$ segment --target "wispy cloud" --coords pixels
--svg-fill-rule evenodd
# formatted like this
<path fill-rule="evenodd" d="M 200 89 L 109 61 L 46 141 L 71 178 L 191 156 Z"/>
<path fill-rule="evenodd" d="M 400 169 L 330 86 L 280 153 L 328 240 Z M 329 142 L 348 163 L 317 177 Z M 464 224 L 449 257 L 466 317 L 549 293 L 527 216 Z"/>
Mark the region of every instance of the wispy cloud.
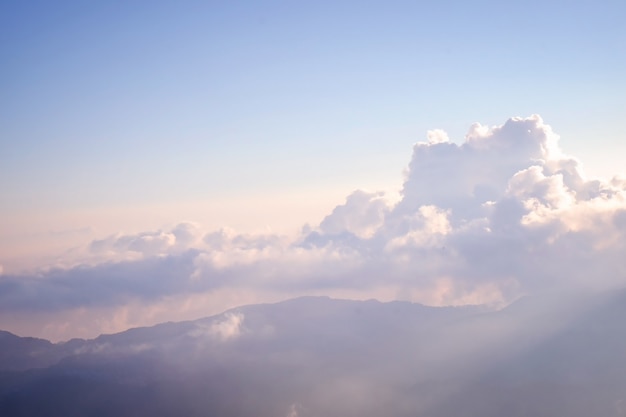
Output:
<path fill-rule="evenodd" d="M 195 329 L 190 332 L 190 336 L 198 338 L 201 337 L 207 337 L 221 341 L 225 341 L 237 338 L 241 333 L 245 315 L 240 312 L 228 312 L 209 324 L 199 323 L 197 324 Z"/>

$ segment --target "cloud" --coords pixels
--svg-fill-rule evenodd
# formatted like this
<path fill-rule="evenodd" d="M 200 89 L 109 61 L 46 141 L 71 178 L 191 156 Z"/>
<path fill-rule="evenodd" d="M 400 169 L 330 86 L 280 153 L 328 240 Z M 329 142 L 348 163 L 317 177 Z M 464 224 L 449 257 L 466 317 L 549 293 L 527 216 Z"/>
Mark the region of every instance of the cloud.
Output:
<path fill-rule="evenodd" d="M 143 259 L 117 262 L 106 262 L 93 266 L 79 266 L 67 269 L 53 269 L 45 271 L 38 275 L 29 276 L 4 275 L 0 281 L 0 311 L 53 311 L 81 307 L 96 307 L 126 304 L 130 299 L 157 300 L 163 296 L 198 290 L 199 284 L 190 282 L 187 278 L 193 271 L 193 261 L 198 251 L 189 250 L 182 253 L 173 255 L 147 257 Z M 203 289 L 211 285 L 205 281 Z"/>
<path fill-rule="evenodd" d="M 299 415 L 296 404 L 292 404 L 289 408 L 289 410 L 286 415 L 286 417 L 298 417 Z"/>
<path fill-rule="evenodd" d="M 408 228 L 406 232 L 390 239 L 385 248 L 387 252 L 393 252 L 401 248 L 414 247 L 441 247 L 445 239 L 445 235 L 452 231 L 449 219 L 450 211 L 441 209 L 436 206 L 428 205 L 420 206 L 415 214 L 407 219 Z"/>
<path fill-rule="evenodd" d="M 396 212 L 409 213 L 415 212 L 421 205 L 433 205 L 446 209 L 451 209 L 456 219 L 462 216 L 476 217 L 480 215 L 482 203 L 498 199 L 506 188 L 509 180 L 514 174 L 533 165 L 559 156 L 558 139 L 549 126 L 545 125 L 539 116 L 533 116 L 527 119 L 513 118 L 507 121 L 504 125 L 490 128 L 477 123 L 471 126 L 465 138 L 465 142 L 460 145 L 447 141 L 432 140 L 433 133 L 429 134 L 429 141 L 417 143 L 414 147 L 408 173 L 403 188 L 403 200 L 396 208 Z"/>
<path fill-rule="evenodd" d="M 108 237 L 104 239 L 92 241 L 89 247 L 90 251 L 95 254 L 100 254 L 110 258 L 119 255 L 152 256 L 172 253 L 172 252 L 184 250 L 196 243 L 200 236 L 199 227 L 192 223 L 181 223 L 168 231 L 149 231 L 131 235 L 120 234 Z"/>
<path fill-rule="evenodd" d="M 244 319 L 244 315 L 241 313 L 227 313 L 224 317 L 224 319 L 218 322 L 213 324 L 210 329 L 212 334 L 216 337 L 221 340 L 226 340 L 238 337 L 241 333 L 241 329 Z"/>
<path fill-rule="evenodd" d="M 299 403 L 292 403 L 289 407 L 287 412 L 285 416 L 288 417 L 306 417 L 311 416 L 310 410 L 309 410 Z"/>
<path fill-rule="evenodd" d="M 240 312 L 227 312 L 215 321 L 209 324 L 198 323 L 195 329 L 190 331 L 189 335 L 196 338 L 203 337 L 207 337 L 221 341 L 231 340 L 240 336 L 242 332 L 242 327 L 244 320 L 244 314 Z"/>
<path fill-rule="evenodd" d="M 615 227 L 626 207 L 626 194 L 623 180 L 618 177 L 607 180 L 587 180 L 578 160 L 563 153 L 558 144 L 559 138 L 538 115 L 525 118 L 512 118 L 501 126 L 489 127 L 473 124 L 461 145 L 451 142 L 443 131 L 428 131 L 428 141 L 415 144 L 403 187 L 401 200 L 390 209 L 380 210 L 384 217 L 368 229 L 368 235 L 357 235 L 349 225 L 326 230 L 322 227 L 310 233 L 305 242 L 321 246 L 335 245 L 357 248 L 367 261 L 362 275 L 364 284 L 382 280 L 417 293 L 431 293 L 430 299 L 443 298 L 431 289 L 445 287 L 448 302 L 465 299 L 471 294 L 492 294 L 496 298 L 509 299 L 520 293 L 546 290 L 564 285 L 588 285 L 600 287 L 619 284 L 624 271 L 618 253 L 624 246 L 626 229 Z M 356 218 L 372 204 L 362 198 L 341 206 L 341 218 Z M 594 277 L 593 268 L 602 270 L 601 278 Z M 380 276 L 373 276 L 366 271 L 377 271 Z"/>
<path fill-rule="evenodd" d="M 389 208 L 387 202 L 384 198 L 384 193 L 368 193 L 361 190 L 358 190 L 347 197 L 346 203 L 335 208 L 330 215 L 326 216 L 320 224 L 319 229 L 326 234 L 334 234 L 348 232 L 361 238 L 367 238 L 372 236 L 376 229 L 383 224 L 385 216 L 388 212 Z"/>
<path fill-rule="evenodd" d="M 82 264 L 44 270 L 39 275 L 0 277 L 0 311 L 50 311 L 93 306 L 122 306 L 130 300 L 153 302 L 167 296 L 211 293 L 220 289 L 293 295 L 313 293 L 338 294 L 378 293 L 433 304 L 457 304 L 477 302 L 505 302 L 523 294 L 576 286 L 600 288 L 623 284 L 626 268 L 622 259 L 626 249 L 626 179 L 619 177 L 608 179 L 587 179 L 578 160 L 561 152 L 558 135 L 537 115 L 526 118 L 511 118 L 500 126 L 472 125 L 462 143 L 455 143 L 441 130 L 428 131 L 427 141 L 415 144 L 398 201 L 394 202 L 381 192 L 354 191 L 316 226 L 305 226 L 295 237 L 273 234 L 241 234 L 228 228 L 205 232 L 193 223 L 182 223 L 170 229 L 111 236 L 91 242 Z"/>

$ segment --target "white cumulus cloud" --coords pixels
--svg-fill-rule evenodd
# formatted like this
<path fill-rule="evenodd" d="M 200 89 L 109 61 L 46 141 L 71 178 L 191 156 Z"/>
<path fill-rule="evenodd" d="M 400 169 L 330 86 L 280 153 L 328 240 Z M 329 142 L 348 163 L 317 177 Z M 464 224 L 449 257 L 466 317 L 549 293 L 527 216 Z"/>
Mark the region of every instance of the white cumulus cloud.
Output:
<path fill-rule="evenodd" d="M 504 302 L 522 294 L 576 286 L 599 288 L 625 284 L 626 268 L 622 255 L 626 252 L 626 178 L 587 179 L 578 160 L 561 152 L 558 136 L 538 115 L 511 119 L 499 126 L 472 125 L 461 144 L 451 141 L 443 130 L 428 131 L 427 141 L 415 144 L 398 202 L 393 202 L 380 192 L 354 191 L 317 225 L 305 226 L 298 235 L 244 234 L 225 228 L 206 232 L 193 223 L 182 223 L 170 229 L 112 236 L 91 242 L 88 253 L 90 261 L 71 267 L 49 269 L 35 276 L 2 276 L 0 280 L 0 311 L 58 311 L 96 306 L 120 306 L 132 299 L 151 303 L 164 297 L 204 294 L 223 289 L 248 293 L 264 292 L 291 296 L 301 294 L 384 294 L 432 304 L 460 304 L 470 302 Z M 210 330 L 223 339 L 239 333 L 243 316 L 232 315 Z"/>

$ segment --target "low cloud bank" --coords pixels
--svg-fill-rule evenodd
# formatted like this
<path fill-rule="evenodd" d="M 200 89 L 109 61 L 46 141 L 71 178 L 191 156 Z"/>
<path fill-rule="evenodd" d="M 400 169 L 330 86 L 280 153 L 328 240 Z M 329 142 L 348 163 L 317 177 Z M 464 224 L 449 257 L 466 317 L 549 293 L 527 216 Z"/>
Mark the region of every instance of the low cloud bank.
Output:
<path fill-rule="evenodd" d="M 604 288 L 624 284 L 626 243 L 626 178 L 587 179 L 578 160 L 561 152 L 555 132 L 537 115 L 526 118 L 511 118 L 499 127 L 471 126 L 462 144 L 452 143 L 443 130 L 428 131 L 427 141 L 415 144 L 398 203 L 392 203 L 380 192 L 355 191 L 316 226 L 304 226 L 298 236 L 241 234 L 229 229 L 206 232 L 198 225 L 185 222 L 169 230 L 114 236 L 91 242 L 82 264 L 45 270 L 38 274 L 25 276 L 0 275 L 0 308 L 1 312 L 56 311 L 94 306 L 121 306 L 133 299 L 149 303 L 167 296 L 205 293 L 226 288 L 289 294 L 325 293 L 387 289 L 398 297 L 432 304 L 503 303 L 523 294 L 563 288 Z"/>

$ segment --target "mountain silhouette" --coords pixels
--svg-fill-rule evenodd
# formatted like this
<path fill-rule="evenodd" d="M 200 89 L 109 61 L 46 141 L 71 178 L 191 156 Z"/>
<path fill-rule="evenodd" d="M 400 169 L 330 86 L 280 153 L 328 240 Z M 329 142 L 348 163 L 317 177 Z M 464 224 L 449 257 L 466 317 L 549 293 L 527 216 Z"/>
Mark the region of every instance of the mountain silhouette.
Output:
<path fill-rule="evenodd" d="M 626 291 L 617 291 L 593 296 L 526 297 L 497 312 L 480 306 L 454 307 L 431 307 L 405 302 L 351 301 L 317 297 L 303 297 L 278 303 L 243 306 L 218 315 L 197 320 L 134 329 L 89 340 L 76 339 L 56 344 L 40 339 L 18 337 L 7 332 L 0 332 L 0 415 L 5 416 L 140 416 L 208 416 L 461 416 L 625 416 L 626 406 L 626 355 Z"/>

